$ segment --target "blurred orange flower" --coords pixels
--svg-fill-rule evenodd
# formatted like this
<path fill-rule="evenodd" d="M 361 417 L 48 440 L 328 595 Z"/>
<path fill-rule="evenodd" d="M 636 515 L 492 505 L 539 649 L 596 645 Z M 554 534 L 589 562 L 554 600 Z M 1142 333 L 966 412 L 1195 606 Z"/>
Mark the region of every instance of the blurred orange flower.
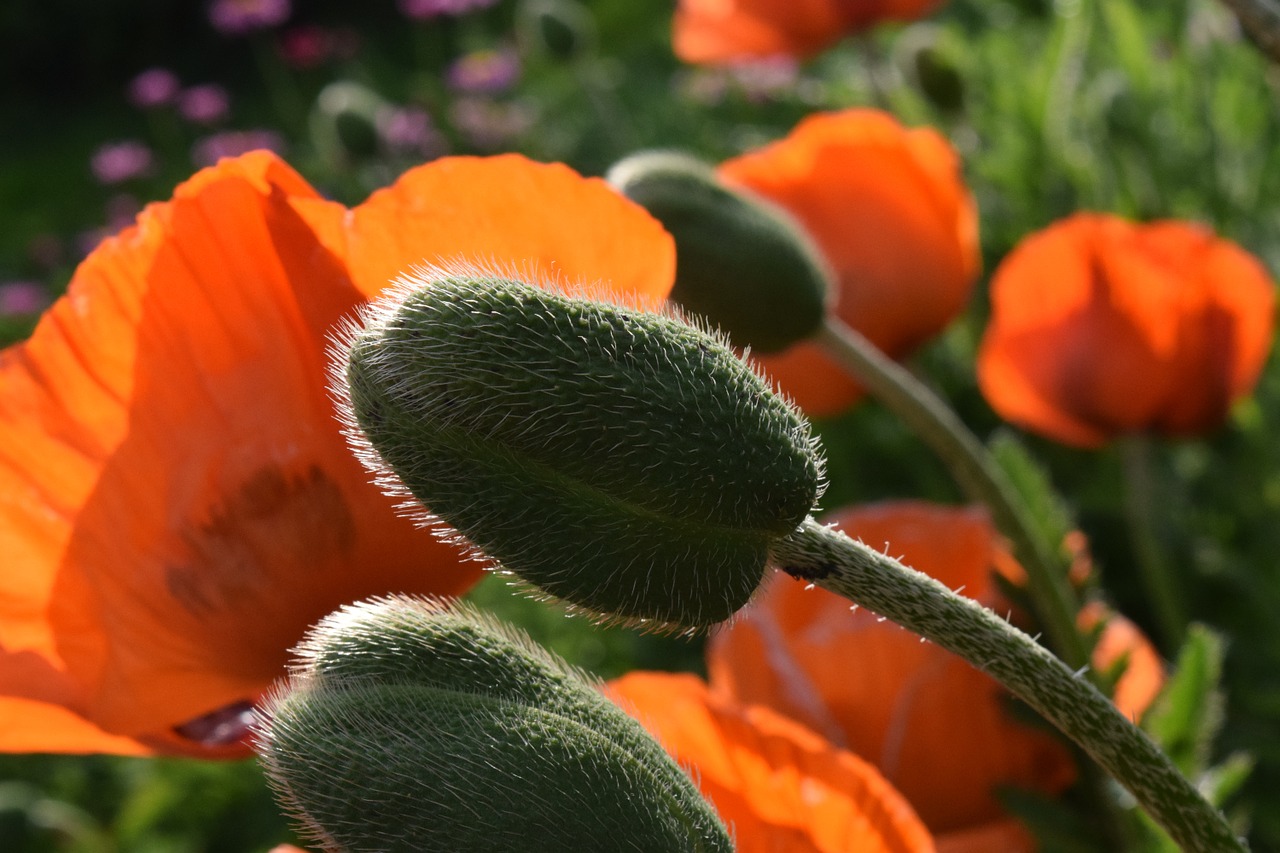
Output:
<path fill-rule="evenodd" d="M 882 22 L 915 20 L 928 14 L 941 4 L 939 0 L 680 0 L 673 20 L 673 44 L 676 55 L 688 63 L 726 63 L 783 55 L 805 58 L 818 53 L 848 34 L 868 29 Z"/>
<path fill-rule="evenodd" d="M 872 614 L 859 610 L 851 614 L 848 600 L 777 576 L 745 610 L 737 622 L 711 639 L 708 651 L 710 682 L 714 692 L 742 703 L 764 703 L 874 764 L 913 806 L 934 834 L 940 851 L 1032 851 L 1035 845 L 1020 824 L 1006 815 L 992 792 L 999 786 L 1014 786 L 1054 795 L 1070 785 L 1076 772 L 1068 749 L 1047 732 L 1020 725 L 1007 715 L 1008 696 L 997 683 L 959 658 Z M 903 501 L 845 510 L 829 518 L 845 531 L 989 606 L 1003 609 L 991 572 L 1018 574 L 1020 570 L 998 538 L 984 510 Z M 1102 668 L 1127 653 L 1129 664 L 1118 692 L 1120 709 L 1132 718 L 1141 715 L 1162 683 L 1163 673 L 1155 650 L 1123 619 L 1112 617 L 1094 660 Z"/>
<path fill-rule="evenodd" d="M 1194 224 L 1170 221 L 1140 225 L 1109 215 L 1084 213 L 1073 216 L 1027 238 L 998 267 L 991 284 L 991 318 L 978 357 L 978 381 L 990 405 L 1005 419 L 1060 442 L 1091 448 L 1121 434 L 1146 431 L 1172 436 L 1200 435 L 1221 425 L 1231 403 L 1252 390 L 1270 349 L 1274 322 L 1275 286 L 1260 263 L 1239 247 Z"/>
<path fill-rule="evenodd" d="M 929 834 L 901 795 L 868 763 L 764 706 L 744 707 L 709 692 L 704 682 L 692 675 L 636 671 L 609 683 L 605 691 L 650 731 L 679 762 L 689 768 L 703 795 L 713 804 L 735 838 L 737 853 L 854 853 L 925 853 L 935 850 Z"/>
<path fill-rule="evenodd" d="M 673 278 L 674 246 L 654 220 L 598 181 L 517 157 L 445 159 L 414 170 L 352 210 L 324 199 L 275 156 L 259 151 L 200 172 L 87 258 L 29 340 L 0 355 L 0 751 L 248 753 L 238 741 L 252 703 L 284 668 L 288 651 L 310 623 L 344 603 L 387 592 L 458 594 L 477 577 L 478 567 L 398 514 L 346 449 L 326 388 L 326 339 L 336 323 L 411 265 L 469 259 L 548 276 L 604 282 L 617 291 L 666 296 Z"/>
<path fill-rule="evenodd" d="M 765 197 L 790 212 L 812 235 L 833 269 L 838 286 L 833 311 L 889 355 L 901 358 L 937 334 L 964 309 L 980 265 L 976 206 L 961 177 L 957 154 L 938 133 L 929 128 L 906 129 L 887 113 L 864 109 L 814 115 L 801 122 L 785 139 L 725 162 L 720 168 L 722 178 Z M 814 344 L 802 343 L 774 356 L 758 356 L 758 360 L 808 415 L 820 416 L 838 413 L 860 397 L 861 387 Z"/>

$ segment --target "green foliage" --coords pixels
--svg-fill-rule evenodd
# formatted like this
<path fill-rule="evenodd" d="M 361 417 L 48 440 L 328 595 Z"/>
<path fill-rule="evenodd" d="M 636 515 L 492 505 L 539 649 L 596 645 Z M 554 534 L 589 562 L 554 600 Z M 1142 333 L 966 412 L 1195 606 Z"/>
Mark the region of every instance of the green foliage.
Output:
<path fill-rule="evenodd" d="M 1071 509 L 1054 489 L 1048 470 L 1029 453 L 1025 446 L 1012 432 L 1001 430 L 988 441 L 988 449 L 1015 489 L 1020 503 L 1026 511 L 1039 540 L 1048 543 L 1064 543 L 1076 525 Z M 1066 566 L 1066 554 L 1059 554 Z"/>
<path fill-rule="evenodd" d="M 1189 630 L 1170 677 L 1159 697 L 1143 721 L 1143 726 L 1185 775 L 1194 781 L 1209 801 L 1221 808 L 1242 788 L 1254 766 L 1253 758 L 1243 753 L 1234 753 L 1219 761 L 1214 758 L 1214 745 L 1226 720 L 1224 696 L 1221 687 L 1222 668 L 1226 647 L 1225 639 L 1202 625 L 1193 625 Z M 1176 851 L 1176 847 L 1144 821 L 1149 836 L 1148 849 Z M 1244 815 L 1240 823 L 1247 824 L 1248 815 Z"/>

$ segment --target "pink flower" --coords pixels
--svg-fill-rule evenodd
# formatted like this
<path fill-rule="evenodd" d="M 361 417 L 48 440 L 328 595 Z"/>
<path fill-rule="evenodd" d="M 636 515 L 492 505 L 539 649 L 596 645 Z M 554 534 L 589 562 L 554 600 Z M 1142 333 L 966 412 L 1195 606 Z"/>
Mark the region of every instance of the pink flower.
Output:
<path fill-rule="evenodd" d="M 155 161 L 151 150 L 146 144 L 136 140 L 125 140 L 105 144 L 95 151 L 90 162 L 91 171 L 99 182 L 105 185 L 115 184 L 144 176 L 150 172 Z"/>
<path fill-rule="evenodd" d="M 185 119 L 197 124 L 213 125 L 223 121 L 228 116 L 230 107 L 228 92 L 222 87 L 215 84 L 205 84 L 188 88 L 179 95 L 179 110 Z"/>
<path fill-rule="evenodd" d="M 153 67 L 138 74 L 130 83 L 128 89 L 129 100 L 135 106 L 141 109 L 151 109 L 167 105 L 174 101 L 180 88 L 180 81 L 174 73 L 165 68 Z"/>
<path fill-rule="evenodd" d="M 0 317 L 30 316 L 43 311 L 50 303 L 49 295 L 39 284 L 27 281 L 9 281 L 0 283 Z"/>
<path fill-rule="evenodd" d="M 271 28 L 280 24 L 289 18 L 291 11 L 290 0 L 214 0 L 209 9 L 208 15 L 211 25 L 222 34 L 234 36 Z"/>
<path fill-rule="evenodd" d="M 399 0 L 398 5 L 402 14 L 409 18 L 416 20 L 428 20 L 444 15 L 458 16 L 489 7 L 495 4 L 498 0 Z"/>
<path fill-rule="evenodd" d="M 521 69 L 519 58 L 513 50 L 505 48 L 498 50 L 484 50 L 471 52 L 461 57 L 450 66 L 446 76 L 447 84 L 456 91 L 474 94 L 495 94 L 509 89 L 519 78 Z"/>
<path fill-rule="evenodd" d="M 263 129 L 245 131 L 229 131 L 213 134 L 197 141 L 192 150 L 192 159 L 195 165 L 201 167 L 214 165 L 223 158 L 234 157 L 255 150 L 263 149 L 282 154 L 285 146 L 283 139 L 277 132 Z"/>
<path fill-rule="evenodd" d="M 447 149 L 447 143 L 425 110 L 415 107 L 391 107 L 378 112 L 376 126 L 381 142 L 393 153 L 410 154 L 429 159 L 443 155 Z"/>
<path fill-rule="evenodd" d="M 359 37 L 355 32 L 347 29 L 333 29 L 311 24 L 292 27 L 284 32 L 280 38 L 278 49 L 281 58 L 291 67 L 302 70 L 316 68 L 332 60 L 353 58 L 359 49 Z"/>

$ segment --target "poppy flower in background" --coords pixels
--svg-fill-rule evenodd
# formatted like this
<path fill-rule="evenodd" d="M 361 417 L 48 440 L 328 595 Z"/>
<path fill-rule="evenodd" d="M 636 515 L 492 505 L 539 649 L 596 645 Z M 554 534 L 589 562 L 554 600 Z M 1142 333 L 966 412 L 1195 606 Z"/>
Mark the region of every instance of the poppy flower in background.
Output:
<path fill-rule="evenodd" d="M 867 108 L 813 115 L 800 123 L 786 138 L 722 163 L 718 172 L 726 182 L 748 189 L 789 211 L 812 236 L 832 268 L 838 287 L 832 311 L 891 357 L 903 357 L 940 332 L 964 309 L 980 266 L 976 204 L 961 178 L 958 156 L 942 136 L 930 128 L 906 129 L 887 113 Z M 803 342 L 773 356 L 756 355 L 758 361 L 809 416 L 837 415 L 861 396 L 861 387 L 814 343 Z"/>
<path fill-rule="evenodd" d="M 783 850 L 795 853 L 929 853 L 935 849 L 928 833 L 903 797 L 869 764 L 765 706 L 744 707 L 710 692 L 705 683 L 693 675 L 635 671 L 607 684 L 606 693 L 657 738 L 674 758 L 691 770 L 696 783 L 734 836 L 738 853 L 769 853 Z"/>
<path fill-rule="evenodd" d="M 1024 828 L 1004 812 L 994 794 L 996 787 L 1011 786 L 1053 795 L 1067 788 L 1075 778 L 1075 767 L 1067 748 L 1050 733 L 1018 723 L 1007 714 L 1008 695 L 994 680 L 937 646 L 862 609 L 851 614 L 847 599 L 776 576 L 730 627 L 710 638 L 707 661 L 712 691 L 738 702 L 766 705 L 794 719 L 836 744 L 870 761 L 905 796 L 935 836 L 940 852 L 1031 851 L 1036 847 Z M 887 552 L 968 596 L 1004 612 L 992 575 L 993 570 L 1014 578 L 1022 572 L 1001 543 L 985 511 L 902 500 L 847 510 L 827 518 L 849 534 Z M 1139 717 L 1162 684 L 1163 674 L 1155 649 L 1119 617 L 1111 617 L 1095 656 L 1095 665 L 1104 668 L 1127 653 L 1129 663 L 1118 690 L 1119 707 L 1128 717 Z"/>
<path fill-rule="evenodd" d="M 677 56 L 685 62 L 718 64 L 783 55 L 805 58 L 816 54 L 848 35 L 890 21 L 910 21 L 926 16 L 942 4 L 939 0 L 680 0 L 673 21 L 673 48 Z"/>
<path fill-rule="evenodd" d="M 665 297 L 673 281 L 674 251 L 669 236 L 641 209 L 563 166 L 536 164 L 516 156 L 444 159 L 416 169 L 354 209 L 324 200 L 275 155 L 257 151 L 200 172 L 89 256 L 28 341 L 0 353 L 0 680 L 0 751 L 248 754 L 238 739 L 252 703 L 284 669 L 288 651 L 311 623 L 345 603 L 383 593 L 458 594 L 477 578 L 478 566 L 398 514 L 346 448 L 326 386 L 326 340 L 334 326 L 411 265 L 469 260 L 527 271 L 531 280 L 599 281 L 615 293 Z"/>
<path fill-rule="evenodd" d="M 994 410 L 1006 420 L 1058 442 L 1093 448 L 1121 435 L 1147 431 L 1177 438 L 1204 434 L 1222 425 L 1232 402 L 1252 391 L 1270 349 L 1274 326 L 1275 286 L 1258 259 L 1199 225 L 1172 220 L 1139 225 L 1111 215 L 1082 212 L 1026 238 L 998 267 L 991 282 L 991 318 L 978 354 L 977 373 L 980 389 Z"/>

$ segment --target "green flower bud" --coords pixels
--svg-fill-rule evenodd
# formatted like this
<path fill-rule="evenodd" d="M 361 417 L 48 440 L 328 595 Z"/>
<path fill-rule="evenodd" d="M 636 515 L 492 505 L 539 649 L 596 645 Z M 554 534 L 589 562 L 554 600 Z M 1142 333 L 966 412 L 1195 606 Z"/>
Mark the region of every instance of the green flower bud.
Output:
<path fill-rule="evenodd" d="M 779 351 L 814 334 L 824 318 L 831 276 L 823 256 L 800 225 L 785 211 L 768 201 L 722 184 L 711 166 L 683 154 L 662 151 L 637 153 L 612 166 L 606 179 L 624 195 L 644 207 L 676 238 L 677 276 L 671 299 L 692 313 L 707 318 L 730 336 L 734 344 L 767 353 Z"/>
<path fill-rule="evenodd" d="M 517 39 L 527 52 L 560 61 L 571 62 L 594 52 L 598 39 L 596 24 L 591 12 L 577 0 L 525 0 L 518 6 L 515 18 Z"/>
<path fill-rule="evenodd" d="M 598 692 L 586 678 L 535 645 L 525 635 L 461 606 L 399 596 L 347 607 L 323 619 L 302 643 L 290 683 L 269 700 L 255 744 L 274 788 L 314 841 L 327 848 L 348 851 L 575 851 L 627 849 L 650 851 L 732 851 L 724 826 L 684 772 L 640 726 Z"/>
<path fill-rule="evenodd" d="M 489 275 L 434 270 L 366 313 L 364 328 L 353 331 L 334 379 L 346 383 L 354 439 L 367 463 L 393 491 L 406 491 L 502 567 L 571 605 L 622 620 L 695 628 L 725 619 L 747 601 L 762 579 L 772 542 L 795 529 L 815 502 L 823 468 L 807 423 L 765 381 L 716 338 L 670 317 L 568 295 Z"/>
<path fill-rule="evenodd" d="M 388 103 L 375 92 L 360 83 L 344 80 L 330 83 L 318 95 L 309 118 L 310 136 L 317 148 L 332 165 L 339 165 L 374 156 L 377 152 L 379 143 L 377 127 L 377 119 L 380 112 L 388 107 Z"/>

